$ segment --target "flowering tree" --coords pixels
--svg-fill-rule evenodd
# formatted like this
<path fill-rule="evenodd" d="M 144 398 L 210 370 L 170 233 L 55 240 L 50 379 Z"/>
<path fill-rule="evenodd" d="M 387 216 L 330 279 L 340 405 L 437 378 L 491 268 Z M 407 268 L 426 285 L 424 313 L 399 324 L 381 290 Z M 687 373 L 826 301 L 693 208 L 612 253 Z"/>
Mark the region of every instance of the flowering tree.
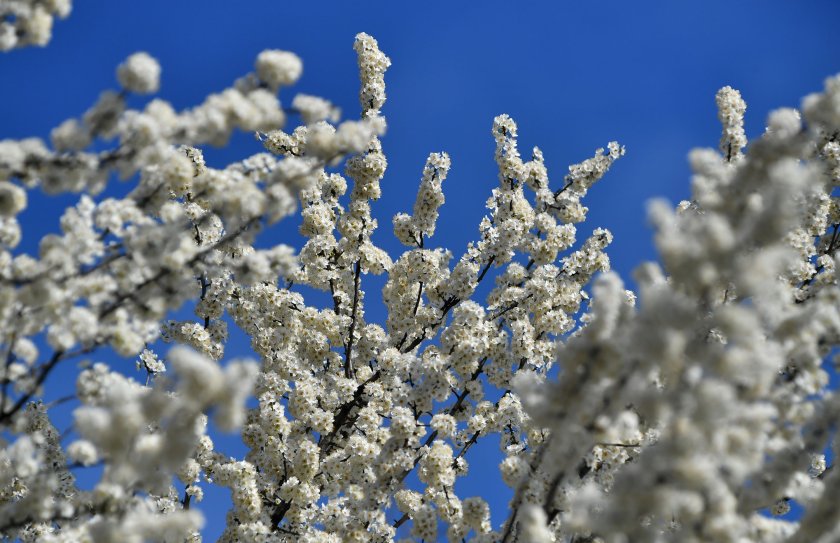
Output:
<path fill-rule="evenodd" d="M 744 100 L 728 86 L 716 95 L 724 131 L 719 150 L 693 151 L 692 201 L 650 206 L 662 263 L 638 267 L 639 301 L 608 268 L 609 232 L 600 229 L 576 246 L 576 226 L 587 216 L 581 199 L 625 151 L 615 142 L 570 169 L 561 182 L 551 185 L 539 148 L 524 162 L 517 147 L 517 126 L 504 114 L 492 123 L 500 178 L 474 241 L 459 256 L 431 245 L 450 162 L 446 153 L 432 153 L 424 167 L 414 209 L 393 217 L 394 234 L 407 249 L 395 261 L 370 238 L 379 223 L 371 214 L 387 164 L 378 138 L 384 134 L 385 72 L 391 63 L 371 36 L 358 34 L 355 44 L 361 80 L 361 119 L 340 122 L 339 110 L 323 98 L 299 94 L 284 109 L 277 92 L 294 84 L 303 70 L 298 56 L 273 49 L 257 56 L 254 71 L 195 107 L 180 112 L 159 98 L 137 111 L 126 107 L 126 95 L 157 92 L 161 67 L 146 53 L 135 53 L 116 69 L 121 90 L 104 92 L 89 111 L 54 128 L 49 146 L 39 139 L 0 140 L 0 422 L 5 440 L 0 455 L 0 535 L 25 541 L 199 541 L 203 488 L 214 483 L 232 491 L 223 541 L 391 541 L 404 524 L 415 539 L 489 542 L 836 541 L 840 533 L 836 503 L 840 482 L 822 454 L 832 445 L 840 404 L 828 387 L 827 359 L 840 341 L 840 293 L 835 272 L 840 214 L 831 192 L 840 181 L 840 78 L 829 79 L 824 93 L 806 97 L 801 108 L 773 111 L 765 134 L 745 151 Z M 515 491 L 505 523 L 492 527 L 488 503 L 481 496 L 458 496 L 453 485 L 468 472 L 468 451 L 492 433 L 502 437 L 501 480 Z M 144 378 L 134 380 L 102 363 L 89 363 L 77 375 L 73 439 L 65 444 L 49 415 L 66 404 L 43 402 L 42 388 L 57 365 L 92 356 L 105 345 L 136 362 Z M 22 234 L 17 218 L 33 191 L 82 194 L 61 218 L 61 233 L 41 239 L 38 258 L 14 252 Z M 67 15 L 68 1 L 0 1 L 16 18 L 0 23 L 0 49 L 47 43 L 52 15 Z M 234 130 L 254 131 L 265 150 L 220 170 L 205 165 L 200 147 L 225 144 Z M 304 247 L 254 248 L 255 239 L 301 205 Z M 207 431 L 208 413 L 219 430 L 239 430 L 249 453 L 235 460 L 216 452 Z M 365 320 L 365 278 L 385 273 L 383 325 Z M 257 360 L 222 363 L 229 324 L 246 332 Z M 100 466 L 103 475 L 90 491 L 78 488 L 75 471 Z M 101 196 L 114 174 L 133 184 L 125 198 Z M 195 319 L 172 321 L 174 310 L 194 300 Z M 793 500 L 805 509 L 798 523 L 783 517 Z M 326 308 L 305 300 L 315 289 L 328 293 Z M 493 278 L 495 285 L 481 303 L 475 289 Z M 159 339 L 179 344 L 162 354 L 150 347 Z M 288 117 L 301 119 L 298 127 L 284 132 Z M 405 484 L 413 472 L 421 483 Z"/>

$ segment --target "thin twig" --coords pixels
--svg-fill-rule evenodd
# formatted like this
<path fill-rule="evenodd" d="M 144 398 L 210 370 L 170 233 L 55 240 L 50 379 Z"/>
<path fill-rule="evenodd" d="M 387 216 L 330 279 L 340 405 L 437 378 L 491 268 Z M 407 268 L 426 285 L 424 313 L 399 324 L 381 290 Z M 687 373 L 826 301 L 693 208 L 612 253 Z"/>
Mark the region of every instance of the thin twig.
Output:
<path fill-rule="evenodd" d="M 354 293 L 351 311 L 351 321 L 349 329 L 347 345 L 345 351 L 345 378 L 353 378 L 355 374 L 352 361 L 352 350 L 354 342 L 354 335 L 357 319 L 357 313 L 359 293 L 360 277 L 360 261 L 357 261 L 355 266 L 354 279 Z"/>

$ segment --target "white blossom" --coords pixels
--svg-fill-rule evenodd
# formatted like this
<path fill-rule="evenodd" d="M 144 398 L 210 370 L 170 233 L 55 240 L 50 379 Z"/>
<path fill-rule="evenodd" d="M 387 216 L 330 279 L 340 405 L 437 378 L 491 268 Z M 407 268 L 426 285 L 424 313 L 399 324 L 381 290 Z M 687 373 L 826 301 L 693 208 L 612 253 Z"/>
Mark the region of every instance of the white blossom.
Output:
<path fill-rule="evenodd" d="M 12 49 L 33 45 L 44 46 L 51 40 L 53 23 L 55 18 L 65 18 L 70 14 L 72 7 L 71 0 L 7 0 L 0 4 L 0 51 L 8 51 Z"/>
<path fill-rule="evenodd" d="M 265 50 L 258 55 L 255 65 L 256 72 L 259 79 L 268 85 L 271 89 L 276 90 L 282 86 L 289 86 L 293 84 L 300 78 L 303 68 L 302 62 L 298 56 L 291 52 L 276 50 Z"/>
<path fill-rule="evenodd" d="M 27 202 L 27 196 L 25 190 L 7 181 L 0 181 L 0 215 L 7 217 L 14 217 L 24 209 L 26 208 Z"/>
<path fill-rule="evenodd" d="M 86 466 L 94 464 L 98 459 L 98 453 L 94 444 L 85 440 L 78 440 L 67 446 L 67 455 L 74 461 L 82 465 Z"/>
<path fill-rule="evenodd" d="M 161 68 L 156 59 L 144 52 L 139 52 L 131 55 L 117 68 L 117 77 L 122 87 L 129 92 L 134 92 L 140 94 L 146 94 L 155 93 L 159 89 Z"/>

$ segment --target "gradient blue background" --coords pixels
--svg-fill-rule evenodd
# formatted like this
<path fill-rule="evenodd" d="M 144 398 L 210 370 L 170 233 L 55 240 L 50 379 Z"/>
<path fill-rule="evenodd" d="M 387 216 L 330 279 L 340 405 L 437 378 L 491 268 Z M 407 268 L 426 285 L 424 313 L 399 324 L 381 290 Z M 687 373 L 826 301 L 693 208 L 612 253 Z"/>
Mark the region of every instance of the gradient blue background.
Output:
<path fill-rule="evenodd" d="M 837 25 L 840 21 L 840 2 L 829 0 L 650 1 L 552 2 L 383 2 L 163 1 L 128 2 L 76 0 L 71 18 L 55 22 L 53 42 L 46 48 L 33 48 L 0 55 L 0 138 L 47 137 L 51 128 L 88 108 L 103 89 L 116 87 L 114 67 L 130 54 L 143 49 L 159 59 L 163 68 L 161 96 L 180 108 L 194 105 L 248 71 L 260 50 L 274 48 L 295 51 L 304 60 L 304 74 L 298 86 L 280 92 L 286 106 L 297 91 L 324 96 L 341 106 L 348 119 L 358 115 L 358 81 L 352 37 L 362 30 L 375 36 L 394 64 L 387 74 L 388 100 L 383 110 L 390 123 L 383 144 L 390 165 L 383 183 L 383 198 L 373 207 L 381 225 L 375 240 L 396 255 L 399 248 L 390 231 L 390 216 L 411 208 L 425 157 L 435 150 L 451 153 L 453 167 L 444 187 L 447 199 L 433 244 L 448 247 L 458 256 L 476 235 L 486 199 L 497 181 L 490 130 L 493 117 L 506 111 L 518 122 L 523 155 L 535 144 L 543 149 L 554 186 L 559 186 L 568 165 L 582 160 L 614 138 L 627 147 L 627 154 L 588 196 L 589 220 L 578 229 L 580 240 L 600 225 L 616 235 L 609 252 L 615 267 L 627 281 L 638 262 L 655 257 L 645 217 L 645 202 L 658 195 L 676 202 L 689 195 L 688 150 L 696 146 L 716 146 L 720 132 L 714 104 L 715 90 L 727 84 L 739 89 L 748 103 L 746 126 L 749 137 L 762 133 L 767 112 L 780 106 L 798 106 L 801 96 L 821 89 L 824 77 L 840 71 Z M 498 482 L 498 441 L 484 440 L 468 454 L 472 474 L 458 485 L 463 496 L 483 494 L 494 508 L 494 526 L 503 520 L 509 492 Z M 72 195 L 48 199 L 33 193 L 23 218 L 24 236 L 21 251 L 34 253 L 41 235 L 56 230 L 61 210 L 78 199 Z M 222 530 L 228 499 L 226 490 L 214 490 L 200 506 L 207 518 L 206 538 L 213 541 Z M 250 134 L 237 134 L 227 149 L 205 151 L 209 164 L 218 166 L 261 150 Z M 47 384 L 49 397 L 66 395 L 77 370 L 71 362 Z M 261 245 L 281 241 L 300 244 L 292 224 L 262 238 Z M 243 453 L 235 437 L 219 436 L 219 448 L 232 455 Z M 233 333 L 228 355 L 247 354 L 246 338 Z M 132 373 L 133 361 L 121 361 L 106 351 L 99 357 Z M 61 429 L 69 424 L 65 409 L 55 415 Z M 370 297 L 370 321 L 383 314 Z M 132 98 L 132 105 L 139 108 L 147 99 Z M 370 281 L 369 289 L 380 289 L 381 281 Z"/>

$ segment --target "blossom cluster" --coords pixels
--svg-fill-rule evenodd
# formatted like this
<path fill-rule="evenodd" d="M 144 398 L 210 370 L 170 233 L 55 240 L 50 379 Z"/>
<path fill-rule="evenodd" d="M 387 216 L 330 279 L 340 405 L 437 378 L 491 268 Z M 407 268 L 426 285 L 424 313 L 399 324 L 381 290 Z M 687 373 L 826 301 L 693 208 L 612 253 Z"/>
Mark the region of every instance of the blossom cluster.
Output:
<path fill-rule="evenodd" d="M 459 498 L 454 484 L 468 473 L 467 451 L 487 436 L 500 433 L 509 461 L 544 441 L 546 432 L 531 423 L 510 383 L 518 372 L 544 376 L 552 366 L 556 344 L 578 324 L 575 317 L 588 297 L 582 290 L 596 272 L 607 270 L 610 233 L 599 228 L 575 250 L 576 226 L 587 214 L 579 200 L 624 152 L 615 142 L 569 170 L 561 186 L 551 189 L 541 150 L 535 148 L 529 161 L 520 158 L 515 121 L 503 114 L 492 125 L 500 177 L 475 241 L 456 259 L 450 250 L 431 246 L 451 160 L 445 152 L 429 155 L 412 213 L 394 217 L 394 234 L 408 249 L 395 260 L 372 240 L 378 223 L 372 212 L 388 164 L 379 139 L 384 134 L 385 74 L 391 62 L 372 37 L 360 33 L 355 44 L 361 82 L 361 119 L 341 121 L 339 109 L 321 97 L 299 94 L 284 109 L 278 96 L 302 75 L 302 61 L 291 52 L 269 50 L 258 54 L 254 71 L 192 108 L 181 111 L 154 97 L 140 111 L 128 108 L 126 96 L 157 93 L 162 71 L 156 60 L 144 52 L 129 56 L 116 70 L 121 90 L 105 91 L 87 112 L 54 128 L 50 145 L 38 139 L 0 141 L 0 314 L 5 359 L 0 423 L 20 437 L 10 443 L 0 516 L 0 530 L 27 541 L 109 540 L 145 521 L 149 527 L 135 531 L 138 540 L 198 539 L 201 519 L 197 506 L 208 483 L 230 487 L 233 501 L 222 541 L 390 541 L 405 522 L 416 537 L 433 541 L 443 520 L 449 539 L 494 540 L 488 503 L 479 496 Z M 75 392 L 75 440 L 63 447 L 50 439 L 49 405 L 39 401 L 42 386 L 58 363 L 91 355 L 104 345 L 135 361 L 142 378 L 136 381 L 101 363 L 86 362 Z M 82 194 L 61 219 L 61 233 L 43 238 L 37 258 L 15 251 L 21 236 L 20 216 L 35 192 Z M 206 165 L 201 147 L 224 144 L 234 130 L 254 131 L 265 150 L 220 169 Z M 305 244 L 297 251 L 286 245 L 255 249 L 257 234 L 294 212 L 300 204 Z M 249 452 L 239 460 L 218 453 L 205 429 L 207 411 L 221 430 L 239 429 Z M 230 325 L 246 332 L 261 366 L 232 362 L 221 368 Z M 389 313 L 382 326 L 366 320 L 364 283 L 370 274 L 387 276 L 381 298 Z M 93 490 L 79 489 L 70 470 L 100 465 L 107 468 Z M 134 186 L 123 199 L 108 196 L 113 173 Z M 313 289 L 328 292 L 331 305 L 325 308 L 304 299 Z M 172 313 L 192 299 L 196 318 L 175 320 Z M 496 280 L 483 305 L 474 295 L 479 282 Z M 157 339 L 179 344 L 166 355 L 157 352 Z M 405 486 L 410 473 L 416 472 L 423 488 Z M 65 490 L 55 499 L 46 496 L 60 482 Z M 245 412 L 242 405 L 252 392 L 257 403 Z M 289 131 L 283 125 L 296 116 L 302 123 Z"/>
<path fill-rule="evenodd" d="M 66 18 L 72 10 L 72 0 L 0 0 L 0 52 L 33 45 L 44 46 L 51 40 L 53 23 L 55 18 Z"/>
<path fill-rule="evenodd" d="M 769 114 L 766 132 L 748 146 L 743 127 L 746 105 L 739 92 L 726 86 L 716 96 L 723 131 L 720 148 L 691 151 L 692 197 L 675 208 L 659 200 L 649 206 L 661 263 L 646 263 L 637 268 L 638 305 L 614 273 L 597 278 L 585 325 L 557 347 L 557 361 L 562 371 L 555 382 L 541 382 L 531 375 L 518 376 L 514 384 L 528 415 L 549 433 L 543 445 L 524 452 L 510 468 L 516 494 L 500 541 L 675 541 L 684 542 L 719 541 L 805 542 L 834 540 L 840 518 L 834 504 L 840 480 L 825 458 L 837 455 L 837 394 L 829 386 L 833 354 L 840 341 L 838 258 L 838 135 L 840 131 L 840 76 L 827 79 L 824 92 L 805 97 L 800 111 L 784 107 Z M 794 503 L 804 510 L 799 519 L 789 514 Z"/>
<path fill-rule="evenodd" d="M 588 210 L 581 200 L 625 152 L 615 141 L 570 168 L 553 186 L 540 148 L 522 158 L 514 119 L 500 114 L 491 125 L 499 176 L 474 240 L 458 253 L 432 244 L 452 161 L 446 152 L 432 152 L 425 163 L 413 209 L 392 218 L 393 233 L 406 250 L 393 257 L 373 240 L 379 224 L 374 212 L 388 165 L 380 139 L 385 134 L 385 75 L 391 61 L 367 33 L 354 41 L 361 83 L 359 119 L 342 120 L 340 109 L 322 97 L 304 94 L 281 100 L 303 74 L 302 59 L 287 51 L 263 50 L 252 71 L 194 107 L 179 111 L 159 97 L 131 110 L 126 97 L 157 93 L 163 71 L 155 59 L 141 51 L 117 67 L 118 90 L 104 91 L 88 111 L 55 127 L 49 139 L 0 140 L 0 355 L 0 535 L 25 541 L 200 541 L 200 501 L 211 483 L 230 489 L 231 504 L 221 542 L 382 542 L 404 537 L 458 542 L 829 541 L 840 519 L 834 506 L 840 477 L 826 462 L 840 405 L 828 386 L 827 358 L 840 341 L 836 252 L 840 217 L 834 189 L 840 184 L 840 77 L 828 80 L 825 92 L 806 98 L 801 109 L 772 112 L 766 133 L 747 148 L 742 95 L 727 86 L 716 97 L 724 130 L 719 150 L 692 151 L 692 199 L 676 206 L 654 201 L 649 210 L 662 263 L 646 263 L 637 269 L 638 296 L 609 271 L 610 232 L 599 227 L 577 241 Z M 506 522 L 493 526 L 487 497 L 458 495 L 456 487 L 470 472 L 470 450 L 498 440 L 503 453 L 497 478 L 514 491 Z M 80 194 L 60 219 L 61 232 L 41 239 L 37 257 L 20 252 L 21 216 L 39 192 Z M 207 166 L 201 148 L 226 143 L 236 129 L 255 133 L 262 150 L 220 169 Z M 48 404 L 42 390 L 57 365 L 82 360 L 73 395 Z M 269 229 L 300 207 L 303 247 L 265 243 Z M 224 431 L 239 430 L 248 453 L 234 459 L 216 451 L 207 422 Z M 256 361 L 223 362 L 231 326 L 246 334 Z M 370 275 L 383 275 L 384 322 L 368 320 Z M 105 346 L 134 363 L 141 379 L 94 359 Z M 66 433 L 54 427 L 54 413 L 75 401 L 74 424 Z M 93 488 L 81 488 L 75 472 L 102 467 Z M 113 176 L 132 186 L 123 197 L 110 196 Z M 793 501 L 806 509 L 799 523 L 785 517 Z M 3 2 L 41 10 L 64 3 Z M 190 301 L 195 317 L 177 310 Z M 158 340 L 177 344 L 164 354 Z"/>

